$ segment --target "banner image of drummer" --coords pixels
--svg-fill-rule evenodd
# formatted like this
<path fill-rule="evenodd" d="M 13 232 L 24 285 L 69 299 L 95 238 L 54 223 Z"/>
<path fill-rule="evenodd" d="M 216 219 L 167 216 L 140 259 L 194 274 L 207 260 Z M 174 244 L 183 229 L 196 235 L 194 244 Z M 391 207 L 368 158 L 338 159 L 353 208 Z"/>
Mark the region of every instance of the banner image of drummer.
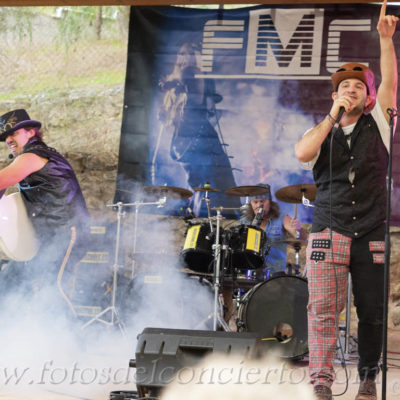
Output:
<path fill-rule="evenodd" d="M 124 201 L 130 190 L 130 182 L 140 182 L 148 186 L 175 186 L 193 191 L 194 195 L 188 199 L 177 201 L 170 212 L 178 216 L 183 207 L 190 207 L 197 216 L 206 216 L 204 193 L 195 189 L 207 185 L 221 191 L 210 193 L 211 205 L 238 208 L 245 199 L 224 194 L 226 189 L 237 186 L 267 183 L 271 185 L 273 197 L 276 191 L 288 185 L 313 183 L 312 171 L 303 170 L 294 155 L 294 145 L 307 130 L 323 119 L 330 108 L 332 87 L 330 77 L 342 63 L 353 61 L 364 63 L 379 74 L 379 38 L 375 29 L 379 13 L 376 5 L 353 5 L 304 6 L 300 5 L 250 7 L 228 10 L 211 10 L 176 7 L 132 7 L 130 25 L 126 85 L 117 182 L 116 201 Z M 298 217 L 304 222 L 312 222 L 312 207 L 299 206 Z M 398 193 L 398 172 L 394 169 L 394 204 Z M 282 211 L 293 215 L 293 205 L 280 202 Z M 381 78 L 377 75 L 376 80 L 378 85 Z"/>

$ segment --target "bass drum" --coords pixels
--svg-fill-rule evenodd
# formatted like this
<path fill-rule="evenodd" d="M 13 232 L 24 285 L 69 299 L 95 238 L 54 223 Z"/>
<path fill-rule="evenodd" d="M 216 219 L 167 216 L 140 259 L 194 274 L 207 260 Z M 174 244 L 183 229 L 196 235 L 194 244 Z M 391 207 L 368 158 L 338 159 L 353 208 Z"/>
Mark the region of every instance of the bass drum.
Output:
<path fill-rule="evenodd" d="M 244 295 L 238 311 L 238 330 L 260 333 L 265 351 L 276 350 L 283 358 L 292 359 L 298 359 L 307 354 L 308 350 L 307 308 L 308 298 L 307 280 L 300 277 L 287 275 L 272 278 L 255 286 Z"/>

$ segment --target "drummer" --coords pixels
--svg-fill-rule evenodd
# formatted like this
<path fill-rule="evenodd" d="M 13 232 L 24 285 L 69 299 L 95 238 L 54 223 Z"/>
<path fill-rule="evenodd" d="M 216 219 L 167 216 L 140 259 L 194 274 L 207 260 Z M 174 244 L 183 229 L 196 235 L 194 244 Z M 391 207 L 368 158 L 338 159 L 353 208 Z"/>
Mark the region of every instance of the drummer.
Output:
<path fill-rule="evenodd" d="M 256 276 L 258 280 L 264 280 L 280 273 L 284 273 L 287 265 L 286 260 L 287 243 L 284 239 L 293 238 L 301 240 L 306 239 L 306 232 L 302 227 L 299 219 L 291 218 L 290 216 L 281 214 L 278 203 L 272 200 L 270 185 L 261 183 L 256 186 L 262 186 L 268 190 L 264 194 L 250 197 L 248 197 L 250 203 L 242 206 L 240 222 L 242 224 L 256 226 L 266 232 L 265 259 L 264 265 L 258 270 L 256 270 Z"/>

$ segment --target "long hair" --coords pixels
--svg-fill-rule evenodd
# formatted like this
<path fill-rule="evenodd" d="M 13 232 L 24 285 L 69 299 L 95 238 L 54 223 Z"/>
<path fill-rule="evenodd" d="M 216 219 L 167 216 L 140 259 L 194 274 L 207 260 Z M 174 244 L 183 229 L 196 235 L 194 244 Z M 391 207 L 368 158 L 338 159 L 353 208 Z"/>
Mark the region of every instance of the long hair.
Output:
<path fill-rule="evenodd" d="M 269 219 L 274 219 L 280 216 L 280 210 L 279 206 L 277 202 L 271 200 L 270 203 L 270 208 L 268 213 L 267 216 Z M 251 221 L 255 218 L 255 214 L 251 205 L 252 204 L 248 204 L 248 207 L 243 207 L 243 211 L 242 214 L 247 220 Z"/>
<path fill-rule="evenodd" d="M 35 132 L 34 138 L 36 138 L 40 140 L 41 142 L 43 139 L 43 132 L 41 127 L 30 127 L 28 126 L 23 128 L 27 131 L 32 130 L 36 131 Z"/>
<path fill-rule="evenodd" d="M 201 54 L 199 46 L 194 43 L 184 43 L 180 48 L 172 73 L 161 79 L 160 86 L 165 90 L 165 94 L 163 100 L 159 117 L 167 127 L 178 122 L 182 119 L 185 106 L 187 102 L 187 89 L 184 84 L 183 80 L 182 73 L 186 68 L 195 68 L 196 70 L 200 70 L 201 62 Z"/>

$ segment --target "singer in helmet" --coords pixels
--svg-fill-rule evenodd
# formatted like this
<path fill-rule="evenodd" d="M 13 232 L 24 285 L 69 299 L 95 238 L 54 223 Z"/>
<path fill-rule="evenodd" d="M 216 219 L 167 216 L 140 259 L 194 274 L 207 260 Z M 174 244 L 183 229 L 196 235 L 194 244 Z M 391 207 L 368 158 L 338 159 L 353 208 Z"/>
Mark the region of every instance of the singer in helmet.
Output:
<path fill-rule="evenodd" d="M 347 295 L 347 280 L 349 271 L 352 278 L 354 301 L 357 310 L 359 354 L 358 371 L 361 383 L 355 400 L 373 400 L 377 398 L 375 381 L 379 369 L 378 365 L 382 350 L 384 286 L 384 247 L 386 200 L 386 180 L 388 157 L 390 109 L 396 108 L 397 78 L 397 64 L 393 38 L 398 18 L 392 15 L 386 15 L 387 0 L 383 1 L 377 26 L 380 43 L 381 84 L 376 92 L 374 74 L 368 66 L 357 63 L 345 63 L 332 76 L 332 105 L 325 119 L 305 134 L 295 146 L 295 153 L 305 168 L 312 169 L 318 190 L 316 197 L 312 228 L 308 241 L 306 266 L 309 292 L 308 319 L 309 365 L 311 379 L 317 399 L 324 400 L 332 399 L 331 386 L 334 380 L 333 359 L 336 354 L 338 316 L 345 306 Z"/>
<path fill-rule="evenodd" d="M 31 119 L 25 109 L 17 109 L 0 116 L 0 141 L 4 141 L 10 152 L 11 163 L 0 171 L 0 189 L 3 195 L 5 189 L 17 184 L 40 244 L 38 254 L 30 261 L 26 263 L 10 262 L 4 271 L 0 271 L 0 286 L 4 295 L 4 290 L 18 290 L 25 279 L 30 278 L 41 288 L 48 284 L 56 288 L 56 281 L 58 272 L 66 255 L 71 253 L 71 257 L 78 261 L 84 251 L 81 245 L 88 223 L 89 216 L 85 201 L 79 184 L 72 168 L 65 158 L 54 149 L 47 146 L 42 139 L 41 122 Z M 26 295 L 32 290 L 31 284 L 27 289 Z"/>
<path fill-rule="evenodd" d="M 300 220 L 292 218 L 287 215 L 281 214 L 278 203 L 272 200 L 270 184 L 258 184 L 258 186 L 263 186 L 268 190 L 265 194 L 252 197 L 249 197 L 250 203 L 241 207 L 241 211 L 242 215 L 239 221 L 243 224 L 257 226 L 266 232 L 265 261 L 261 270 L 256 271 L 258 280 L 263 280 L 268 278 L 275 274 L 285 272 L 287 265 L 286 259 L 287 245 L 285 239 L 289 237 L 293 238 L 306 239 L 306 232 L 301 228 L 301 224 Z"/>

